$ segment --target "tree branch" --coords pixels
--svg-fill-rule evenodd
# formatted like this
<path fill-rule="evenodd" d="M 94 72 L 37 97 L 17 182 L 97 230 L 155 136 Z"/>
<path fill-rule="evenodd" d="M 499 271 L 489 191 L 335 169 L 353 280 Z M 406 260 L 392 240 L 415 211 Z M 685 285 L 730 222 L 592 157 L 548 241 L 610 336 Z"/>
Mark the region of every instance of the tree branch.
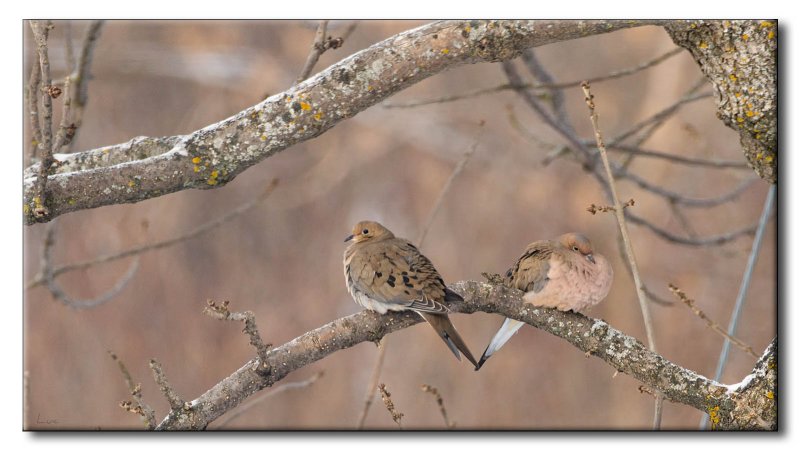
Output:
<path fill-rule="evenodd" d="M 445 70 L 462 64 L 506 60 L 517 56 L 526 48 L 649 24 L 663 25 L 666 21 L 550 21 L 456 21 L 435 22 L 391 37 L 345 59 L 305 81 L 219 122 L 187 135 L 162 138 L 138 138 L 130 142 L 68 156 L 60 155 L 54 158 L 63 163 L 61 169 L 51 176 L 46 191 L 47 207 L 50 212 L 46 217 L 37 217 L 29 211 L 25 216 L 25 224 L 47 221 L 64 213 L 114 204 L 131 203 L 191 188 L 208 189 L 226 184 L 247 168 L 289 147 L 320 135 L 332 127 L 407 87 Z M 24 180 L 24 203 L 33 209 L 34 186 L 37 178 L 30 167 Z"/>
<path fill-rule="evenodd" d="M 499 314 L 539 328 L 565 340 L 582 352 L 598 357 L 619 371 L 664 394 L 667 399 L 705 411 L 719 408 L 719 428 L 761 428 L 764 420 L 768 427 L 775 427 L 777 416 L 773 413 L 776 382 L 776 345 L 775 340 L 765 351 L 752 375 L 737 385 L 727 386 L 708 379 L 688 369 L 681 367 L 650 351 L 638 340 L 615 329 L 605 322 L 575 313 L 535 307 L 523 302 L 520 291 L 490 284 L 473 281 L 461 281 L 448 286 L 466 301 L 447 304 L 452 312 L 470 314 L 478 311 Z M 269 371 L 258 371 L 258 358 L 253 359 L 203 394 L 181 408 L 172 410 L 158 425 L 158 430 L 202 429 L 226 412 L 234 408 L 251 395 L 274 384 L 295 370 L 363 342 L 376 342 L 386 335 L 421 322 L 421 317 L 413 312 L 378 314 L 368 310 L 335 320 L 271 350 L 266 354 Z"/>

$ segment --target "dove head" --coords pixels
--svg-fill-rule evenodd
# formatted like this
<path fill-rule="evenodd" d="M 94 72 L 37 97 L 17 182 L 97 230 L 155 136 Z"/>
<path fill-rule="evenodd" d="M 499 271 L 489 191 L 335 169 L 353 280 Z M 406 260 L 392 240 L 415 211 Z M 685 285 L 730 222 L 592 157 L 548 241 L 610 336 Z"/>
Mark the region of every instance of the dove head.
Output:
<path fill-rule="evenodd" d="M 586 258 L 590 262 L 594 264 L 595 262 L 591 241 L 583 234 L 573 232 L 565 234 L 559 237 L 559 242 L 568 250 L 576 253 L 581 256 Z"/>
<path fill-rule="evenodd" d="M 374 242 L 392 238 L 394 237 L 393 233 L 379 223 L 371 221 L 361 221 L 355 225 L 352 231 L 352 234 L 345 239 L 345 242 L 352 241 L 353 243 L 370 242 Z"/>

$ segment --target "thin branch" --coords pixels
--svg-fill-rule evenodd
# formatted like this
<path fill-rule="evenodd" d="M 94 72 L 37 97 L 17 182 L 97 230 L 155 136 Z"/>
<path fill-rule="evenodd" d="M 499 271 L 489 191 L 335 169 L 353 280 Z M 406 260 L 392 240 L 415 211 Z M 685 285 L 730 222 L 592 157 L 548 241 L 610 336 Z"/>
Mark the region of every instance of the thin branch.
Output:
<path fill-rule="evenodd" d="M 526 48 L 644 25 L 665 25 L 664 20 L 622 21 L 595 20 L 573 21 L 545 20 L 473 21 L 454 20 L 435 22 L 392 36 L 332 65 L 305 81 L 222 120 L 185 135 L 154 138 L 143 137 L 124 143 L 91 150 L 68 156 L 57 155 L 62 167 L 47 182 L 48 217 L 33 216 L 36 175 L 27 169 L 23 183 L 25 224 L 45 222 L 65 213 L 114 204 L 132 203 L 188 189 L 208 189 L 223 186 L 250 167 L 292 146 L 319 136 L 336 125 L 394 94 L 429 77 L 459 65 L 510 59 L 518 55 Z M 145 152 L 131 151 L 133 146 Z"/>
<path fill-rule="evenodd" d="M 43 147 L 43 142 L 42 129 L 39 114 L 39 101 L 41 93 L 41 66 L 37 57 L 32 64 L 30 77 L 28 85 L 27 98 L 28 102 L 30 125 L 32 134 L 31 151 L 31 160 L 37 156 L 37 150 Z"/>
<path fill-rule="evenodd" d="M 743 307 L 744 302 L 750 283 L 762 242 L 768 221 L 771 216 L 773 207 L 776 197 L 776 184 L 772 184 L 766 197 L 746 267 L 744 272 L 735 304 L 729 323 L 727 334 L 734 336 L 736 331 Z M 726 340 L 723 345 L 715 372 L 716 379 L 721 379 L 726 365 L 730 343 Z M 707 417 L 708 416 L 704 415 L 701 424 L 701 429 L 705 428 Z"/>
<path fill-rule="evenodd" d="M 288 382 L 268 391 L 263 395 L 238 408 L 217 424 L 213 429 L 222 429 L 231 422 L 241 416 L 252 408 L 261 404 L 266 400 L 287 391 L 307 388 L 314 384 L 317 380 L 323 376 L 325 372 L 321 371 L 304 380 L 295 382 Z"/>
<path fill-rule="evenodd" d="M 33 216 L 39 219 L 46 217 L 49 213 L 48 209 L 45 205 L 47 201 L 46 194 L 46 186 L 49 170 L 54 161 L 52 141 L 52 99 L 60 95 L 60 89 L 52 85 L 47 45 L 49 31 L 52 27 L 52 22 L 46 21 L 43 25 L 40 21 L 32 20 L 30 24 L 37 47 L 41 77 L 42 89 L 45 93 L 41 95 L 43 112 L 41 116 L 41 130 L 42 136 L 39 156 L 41 160 L 34 189 L 32 201 L 33 205 L 32 212 Z"/>
<path fill-rule="evenodd" d="M 87 28 L 84 36 L 78 61 L 74 71 L 69 77 L 75 85 L 73 100 L 74 104 L 72 109 L 74 126 L 75 130 L 73 136 L 81 127 L 85 108 L 88 103 L 88 83 L 91 78 L 90 70 L 96 44 L 105 21 L 103 20 L 93 20 Z M 74 136 L 69 143 L 71 148 L 75 141 Z"/>
<path fill-rule="evenodd" d="M 745 227 L 725 233 L 714 235 L 698 237 L 683 237 L 670 232 L 658 226 L 647 220 L 626 211 L 625 218 L 631 222 L 643 226 L 651 231 L 661 238 L 670 242 L 683 245 L 696 246 L 715 246 L 722 245 L 746 235 L 751 235 L 755 233 L 757 229 L 757 224 Z"/>
<path fill-rule="evenodd" d="M 259 358 L 265 364 L 260 368 L 263 370 L 268 370 L 266 363 L 266 355 L 272 344 L 265 344 L 261 337 L 257 326 L 255 322 L 255 316 L 252 311 L 236 312 L 232 312 L 228 309 L 229 301 L 223 301 L 219 306 L 213 300 L 207 300 L 207 306 L 203 309 L 203 313 L 211 317 L 221 320 L 240 321 L 245 324 L 243 332 L 249 336 L 250 345 L 254 347 Z"/>
<path fill-rule="evenodd" d="M 760 355 L 759 355 L 753 350 L 751 346 L 747 345 L 742 341 L 725 332 L 719 324 L 709 318 L 701 309 L 697 307 L 694 301 L 690 298 L 679 288 L 670 282 L 669 288 L 672 293 L 682 301 L 686 306 L 690 308 L 693 313 L 706 323 L 707 326 L 724 338 L 728 340 L 745 352 L 758 359 Z"/>
<path fill-rule="evenodd" d="M 691 166 L 699 166 L 714 169 L 724 169 L 729 168 L 750 170 L 746 163 L 737 161 L 711 160 L 682 156 L 669 153 L 643 149 L 639 147 L 625 144 L 617 144 L 613 146 L 607 144 L 607 150 L 622 152 L 638 156 L 663 159 L 670 162 Z"/>
<path fill-rule="evenodd" d="M 408 108 L 441 103 L 445 103 L 472 98 L 484 95 L 491 94 L 508 90 L 527 89 L 534 89 L 551 90 L 578 87 L 584 79 L 574 81 L 557 83 L 553 82 L 533 83 L 525 83 L 518 85 L 511 83 L 480 89 L 465 93 L 452 95 L 429 99 L 413 101 L 401 103 L 383 103 L 383 108 Z M 667 52 L 651 60 L 635 66 L 617 71 L 613 71 L 608 74 L 588 79 L 592 83 L 605 81 L 633 74 L 651 67 L 660 63 L 671 57 L 680 53 L 683 49 L 679 47 Z"/>
<path fill-rule="evenodd" d="M 385 337 L 378 342 L 378 353 L 375 360 L 368 385 L 367 391 L 365 395 L 363 406 L 359 416 L 357 428 L 359 429 L 363 429 L 368 413 L 371 407 L 376 394 L 376 391 L 385 358 L 387 343 L 387 338 Z"/>
<path fill-rule="evenodd" d="M 454 313 L 487 312 L 518 320 L 557 336 L 576 347 L 577 351 L 598 357 L 615 369 L 662 393 L 671 401 L 685 404 L 704 411 L 720 405 L 721 428 L 750 428 L 752 424 L 738 416 L 741 407 L 732 400 L 734 391 L 739 399 L 760 398 L 767 392 L 775 392 L 775 341 L 766 349 L 746 384 L 727 386 L 708 379 L 691 370 L 681 367 L 650 351 L 642 343 L 601 321 L 579 314 L 535 307 L 524 302 L 520 291 L 486 283 L 471 281 L 460 281 L 447 286 L 462 297 L 465 301 L 448 303 L 448 308 Z M 276 383 L 294 371 L 360 343 L 377 341 L 389 334 L 422 322 L 422 318 L 414 312 L 390 312 L 384 315 L 364 311 L 336 320 L 270 350 L 267 356 L 270 372 L 258 371 L 259 360 L 255 357 L 229 376 L 189 403 L 188 410 L 169 412 L 156 429 L 162 430 L 203 429 L 226 412 L 235 408 L 250 396 Z M 769 418 L 767 410 L 763 418 Z"/>
<path fill-rule="evenodd" d="M 635 284 L 648 341 L 648 347 L 654 354 L 657 350 L 655 340 L 655 334 L 649 308 L 649 302 L 647 298 L 638 268 L 626 224 L 623 208 L 618 196 L 613 174 L 598 122 L 598 117 L 589 84 L 583 83 L 582 88 L 587 106 L 590 112 L 590 117 L 597 144 L 606 172 L 607 179 L 612 195 L 615 212 L 620 232 L 624 242 L 628 261 Z M 663 396 L 659 394 L 656 398 L 656 404 L 653 429 L 660 429 Z"/>
<path fill-rule="evenodd" d="M 308 77 L 324 51 L 328 49 L 324 47 L 328 20 L 321 20 L 318 25 L 316 32 L 314 41 L 304 66 L 294 84 L 300 83 Z"/>
<path fill-rule="evenodd" d="M 662 188 L 631 172 L 621 170 L 618 166 L 612 164 L 615 168 L 615 175 L 633 182 L 641 188 L 664 198 L 671 203 L 689 207 L 707 208 L 729 202 L 736 199 L 760 178 L 755 177 L 746 179 L 730 191 L 717 197 L 707 198 L 691 198 L 667 189 Z"/>
<path fill-rule="evenodd" d="M 391 399 L 391 395 L 384 383 L 381 383 L 377 386 L 384 404 L 387 410 L 390 414 L 393 420 L 398 426 L 401 430 L 402 428 L 401 420 L 404 414 L 397 411 L 393 402 Z"/>
<path fill-rule="evenodd" d="M 449 420 L 446 409 L 444 405 L 443 399 L 439 392 L 437 388 L 434 387 L 427 384 L 421 384 L 421 391 L 429 393 L 434 396 L 446 426 L 449 430 L 455 428 L 456 423 Z"/>
<path fill-rule="evenodd" d="M 137 272 L 139 265 L 138 257 L 133 261 L 126 272 L 115 284 L 112 288 L 95 298 L 91 299 L 75 299 L 68 295 L 55 280 L 51 253 L 55 240 L 55 232 L 58 221 L 53 221 L 48 223 L 45 229 L 45 236 L 43 242 L 41 257 L 40 270 L 44 283 L 55 299 L 72 308 L 80 310 L 93 308 L 103 304 L 111 300 L 121 293 Z"/>
<path fill-rule="evenodd" d="M 125 381 L 129 392 L 133 399 L 133 402 L 127 401 L 123 401 L 119 404 L 123 409 L 141 416 L 142 421 L 147 428 L 151 430 L 156 427 L 155 412 L 144 400 L 141 394 L 141 384 L 134 383 L 129 371 L 123 362 L 113 351 L 109 350 L 108 352 L 111 358 L 117 363 Z"/>
<path fill-rule="evenodd" d="M 153 373 L 156 384 L 158 385 L 160 390 L 167 400 L 171 408 L 171 412 L 190 409 L 190 405 L 183 401 L 171 385 L 163 371 L 163 369 L 158 361 L 151 359 L 149 365 Z"/>
<path fill-rule="evenodd" d="M 198 226 L 185 234 L 164 240 L 138 246 L 116 253 L 102 256 L 91 260 L 59 266 L 52 269 L 52 276 L 56 277 L 67 272 L 84 269 L 97 265 L 141 254 L 146 252 L 164 248 L 177 244 L 204 234 L 237 217 L 263 202 L 274 190 L 278 184 L 278 178 L 272 180 L 262 192 L 255 198 L 241 205 L 222 216 Z M 44 284 L 45 280 L 44 272 L 40 271 L 32 280 L 27 283 L 25 288 L 29 289 Z"/>

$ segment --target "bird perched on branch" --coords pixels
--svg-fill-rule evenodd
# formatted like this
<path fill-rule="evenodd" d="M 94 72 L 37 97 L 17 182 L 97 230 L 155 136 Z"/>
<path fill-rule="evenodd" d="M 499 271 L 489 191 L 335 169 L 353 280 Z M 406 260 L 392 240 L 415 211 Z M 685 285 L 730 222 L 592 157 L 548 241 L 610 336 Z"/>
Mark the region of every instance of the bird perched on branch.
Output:
<path fill-rule="evenodd" d="M 571 310 L 577 312 L 582 311 L 601 302 L 608 295 L 613 279 L 613 269 L 604 256 L 594 253 L 590 239 L 579 233 L 567 233 L 553 240 L 542 240 L 531 243 L 517 261 L 505 274 L 503 280 L 504 286 L 518 288 L 524 292 L 523 299 L 532 305 L 553 308 L 563 311 Z M 506 318 L 502 325 L 485 350 L 476 368 L 477 371 L 492 354 L 499 350 L 525 323 Z"/>
<path fill-rule="evenodd" d="M 367 309 L 383 314 L 389 311 L 402 311 L 411 310 L 420 314 L 444 341 L 459 361 L 461 351 L 476 368 L 477 363 L 466 344 L 456 330 L 447 315 L 449 311 L 445 305 L 446 301 L 464 301 L 461 297 L 447 287 L 429 259 L 422 255 L 416 247 L 407 240 L 395 237 L 393 233 L 377 222 L 363 221 L 356 224 L 345 242 L 350 242 L 344 253 L 344 273 L 348 290 L 358 304 Z"/>

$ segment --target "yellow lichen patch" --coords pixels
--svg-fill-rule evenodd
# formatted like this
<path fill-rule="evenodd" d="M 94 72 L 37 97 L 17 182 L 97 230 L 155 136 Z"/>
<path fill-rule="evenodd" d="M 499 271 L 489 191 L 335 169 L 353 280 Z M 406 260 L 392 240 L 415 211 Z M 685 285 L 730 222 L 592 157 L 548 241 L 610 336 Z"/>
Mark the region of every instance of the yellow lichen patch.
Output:
<path fill-rule="evenodd" d="M 194 164 L 198 164 L 202 161 L 201 157 L 197 156 L 191 159 Z"/>
<path fill-rule="evenodd" d="M 774 393 L 771 391 L 770 391 L 766 393 L 766 397 L 770 399 L 774 399 Z"/>
<path fill-rule="evenodd" d="M 769 164 L 770 163 L 774 160 L 774 157 L 770 155 L 764 158 L 764 161 Z"/>
<path fill-rule="evenodd" d="M 219 174 L 218 170 L 213 170 L 210 174 L 210 178 L 207 180 L 207 184 L 211 185 L 215 185 L 218 183 L 217 179 Z"/>
<path fill-rule="evenodd" d="M 367 90 L 370 91 L 371 91 L 375 88 L 372 86 L 368 86 Z"/>
<path fill-rule="evenodd" d="M 443 48 L 441 51 L 442 54 L 449 54 L 450 50 L 447 48 Z"/>
<path fill-rule="evenodd" d="M 729 77 L 730 80 L 735 82 L 736 80 L 737 82 L 737 78 L 736 75 L 732 74 L 730 74 Z"/>
<path fill-rule="evenodd" d="M 25 204 L 23 204 L 23 211 L 25 215 L 29 214 L 31 209 L 29 205 Z"/>
<path fill-rule="evenodd" d="M 750 36 L 746 33 L 742 35 L 742 37 L 745 41 L 749 40 Z"/>
<path fill-rule="evenodd" d="M 773 25 L 771 22 L 767 21 L 763 21 L 760 23 L 760 27 L 762 28 L 766 28 L 774 26 Z"/>
<path fill-rule="evenodd" d="M 309 110 L 311 109 L 311 105 L 309 103 L 305 102 L 300 102 L 301 109 L 304 110 Z"/>
<path fill-rule="evenodd" d="M 135 187 L 136 183 L 132 180 L 131 180 L 127 183 L 128 187 L 132 188 Z"/>
<path fill-rule="evenodd" d="M 471 27 L 469 26 L 470 25 L 466 26 L 464 30 L 468 33 L 471 31 Z"/>
<path fill-rule="evenodd" d="M 740 98 L 742 94 L 740 93 L 742 92 L 737 92 L 733 95 L 735 95 L 735 97 Z"/>
<path fill-rule="evenodd" d="M 699 48 L 704 49 L 708 48 L 708 44 L 704 41 L 701 41 L 698 46 Z"/>
<path fill-rule="evenodd" d="M 73 205 L 77 203 L 76 199 L 72 198 L 69 198 L 68 200 L 68 204 L 71 205 Z"/>
<path fill-rule="evenodd" d="M 763 159 L 763 152 L 758 152 L 756 155 L 756 160 L 759 161 L 762 159 Z"/>
<path fill-rule="evenodd" d="M 737 117 L 736 120 L 739 124 L 740 123 L 744 122 L 744 119 L 741 117 Z"/>
<path fill-rule="evenodd" d="M 710 420 L 712 424 L 712 428 L 716 426 L 720 421 L 719 408 L 720 410 L 719 406 L 715 406 L 715 407 L 709 409 L 708 411 Z"/>
<path fill-rule="evenodd" d="M 768 34 L 768 39 L 774 39 L 775 35 L 774 31 L 770 31 Z"/>
<path fill-rule="evenodd" d="M 313 117 L 314 119 L 318 121 L 321 120 L 322 114 L 323 113 L 319 112 L 313 115 Z"/>
<path fill-rule="evenodd" d="M 260 137 L 260 139 L 262 142 L 267 140 L 267 136 L 262 134 Z"/>
<path fill-rule="evenodd" d="M 193 169 L 195 173 L 200 172 L 201 169 L 200 166 L 195 165 Z"/>

